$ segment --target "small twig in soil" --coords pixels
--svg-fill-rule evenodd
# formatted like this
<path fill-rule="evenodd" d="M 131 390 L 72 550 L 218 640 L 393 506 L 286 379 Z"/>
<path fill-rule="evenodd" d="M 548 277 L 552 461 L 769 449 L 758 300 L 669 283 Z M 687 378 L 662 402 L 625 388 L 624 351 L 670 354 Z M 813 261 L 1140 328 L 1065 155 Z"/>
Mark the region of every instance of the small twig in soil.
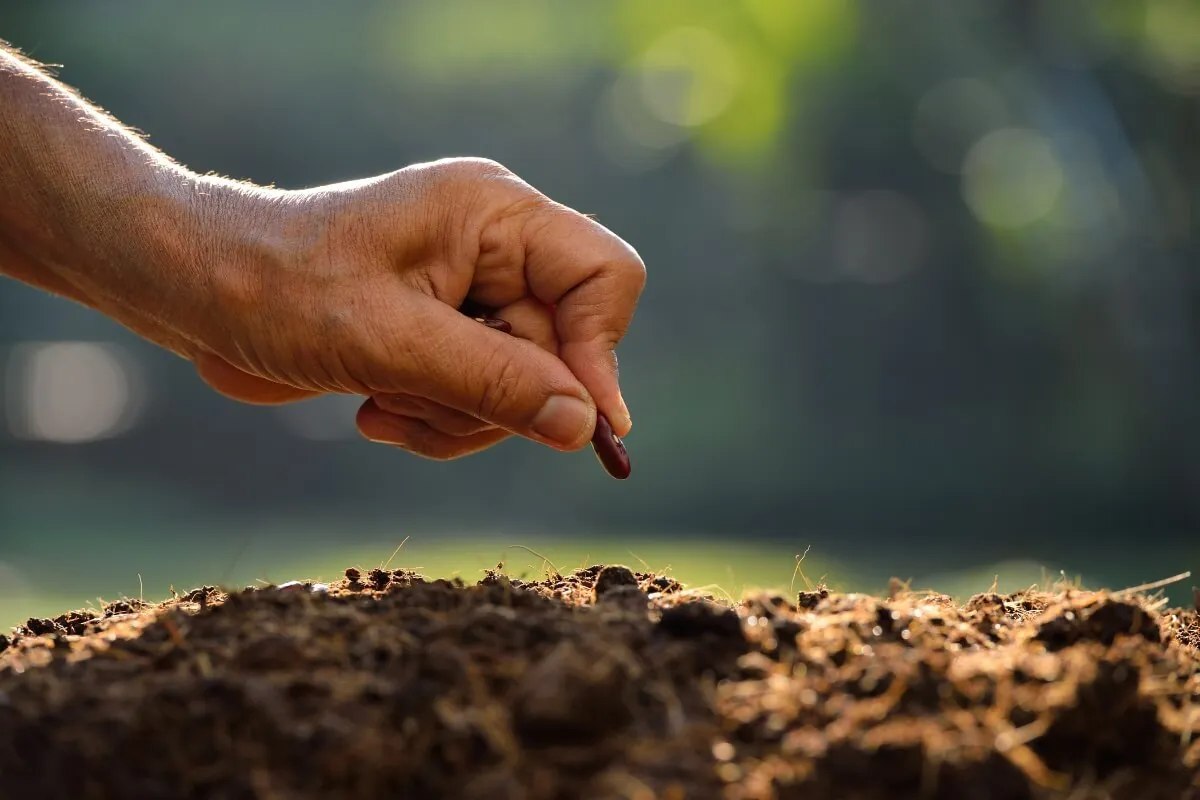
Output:
<path fill-rule="evenodd" d="M 1164 596 L 1155 601 L 1146 603 L 1146 608 L 1152 611 L 1157 612 L 1168 605 L 1170 601 L 1170 597 Z"/>
<path fill-rule="evenodd" d="M 648 574 L 660 576 L 666 576 L 670 574 L 673 568 L 673 566 L 669 563 L 665 565 L 660 569 L 656 570 L 652 568 L 649 564 L 631 551 L 630 554 L 636 559 L 645 567 Z"/>
<path fill-rule="evenodd" d="M 229 585 L 237 565 L 245 554 L 256 536 L 254 531 L 242 537 L 220 581 L 221 585 Z"/>
<path fill-rule="evenodd" d="M 796 562 L 793 574 L 789 587 L 789 594 L 795 594 L 794 585 L 797 573 L 804 579 L 807 590 L 811 591 L 812 587 L 810 582 L 804 574 L 801 565 L 811 548 L 811 544 L 806 547 L 804 554 L 800 554 L 795 557 Z"/>
<path fill-rule="evenodd" d="M 556 576 L 561 576 L 562 574 L 557 568 L 552 561 L 540 553 L 524 545 L 517 544 L 508 546 L 509 549 L 515 548 L 522 549 L 535 556 L 543 560 L 543 570 L 548 563 Z"/>
<path fill-rule="evenodd" d="M 635 553 L 628 551 L 630 555 L 640 563 L 645 569 L 647 574 L 653 574 L 654 571 L 647 562 Z"/>
<path fill-rule="evenodd" d="M 393 560 L 411 536 L 406 536 L 392 553 L 385 563 L 381 564 L 380 569 L 387 570 Z"/>
<path fill-rule="evenodd" d="M 1123 589 L 1112 593 L 1113 597 L 1119 597 L 1127 595 L 1159 589 L 1190 578 L 1192 573 L 1189 570 L 1171 577 L 1148 583 Z"/>

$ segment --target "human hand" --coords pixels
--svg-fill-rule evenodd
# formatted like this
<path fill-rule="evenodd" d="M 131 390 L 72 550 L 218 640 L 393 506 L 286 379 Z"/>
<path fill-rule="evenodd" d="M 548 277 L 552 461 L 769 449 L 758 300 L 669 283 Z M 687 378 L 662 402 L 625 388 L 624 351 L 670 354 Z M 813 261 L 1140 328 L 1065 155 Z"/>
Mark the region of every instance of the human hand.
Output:
<path fill-rule="evenodd" d="M 85 304 L 195 363 L 205 381 L 227 395 L 252 403 L 281 403 L 332 392 L 366 395 L 357 422 L 364 435 L 434 458 L 452 458 L 483 449 L 514 433 L 565 450 L 580 449 L 591 437 L 600 409 L 619 437 L 632 425 L 619 389 L 615 355 L 644 285 L 645 268 L 631 247 L 594 221 L 551 201 L 495 162 L 455 158 L 411 167 L 376 178 L 302 191 L 284 191 L 195 175 L 0 42 L 0 273 Z M 480 325 L 458 311 L 468 301 L 510 324 L 514 336 Z"/>
<path fill-rule="evenodd" d="M 645 267 L 632 247 L 596 222 L 549 199 L 500 165 L 480 159 L 453 159 L 412 166 L 377 178 L 302 191 L 248 190 L 211 193 L 209 216 L 243 224 L 234 259 L 208 265 L 217 297 L 193 323 L 198 348 L 191 355 L 203 380 L 225 395 L 250 403 L 284 403 L 328 392 L 367 395 L 356 422 L 362 435 L 435 459 L 452 459 L 482 450 L 516 434 L 568 452 L 587 445 L 600 410 L 617 436 L 627 435 L 632 423 L 619 387 L 615 350 L 628 328 L 645 282 Z M 511 335 L 483 326 L 458 310 L 466 304 L 510 324 Z"/>

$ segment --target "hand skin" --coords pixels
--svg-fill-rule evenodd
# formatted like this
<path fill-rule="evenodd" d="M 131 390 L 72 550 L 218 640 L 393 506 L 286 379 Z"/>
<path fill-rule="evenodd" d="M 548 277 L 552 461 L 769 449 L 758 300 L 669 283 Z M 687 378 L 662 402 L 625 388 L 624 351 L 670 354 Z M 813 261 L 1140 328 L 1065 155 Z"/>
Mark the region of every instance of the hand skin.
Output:
<path fill-rule="evenodd" d="M 483 450 L 514 434 L 566 451 L 582 449 L 592 437 L 598 408 L 623 438 L 632 424 L 620 391 L 615 352 L 629 325 L 645 282 L 645 266 L 631 246 L 593 220 L 549 199 L 500 165 L 483 159 L 449 159 L 411 166 L 377 177 L 303 190 L 281 190 L 196 174 L 177 164 L 0 41 L 0 273 L 88 306 L 194 363 L 202 379 L 220 393 L 250 404 L 279 404 L 333 392 L 363 395 L 356 422 L 362 435 L 435 459 L 451 459 Z M 458 311 L 469 300 L 512 324 L 513 336 L 490 329 Z"/>

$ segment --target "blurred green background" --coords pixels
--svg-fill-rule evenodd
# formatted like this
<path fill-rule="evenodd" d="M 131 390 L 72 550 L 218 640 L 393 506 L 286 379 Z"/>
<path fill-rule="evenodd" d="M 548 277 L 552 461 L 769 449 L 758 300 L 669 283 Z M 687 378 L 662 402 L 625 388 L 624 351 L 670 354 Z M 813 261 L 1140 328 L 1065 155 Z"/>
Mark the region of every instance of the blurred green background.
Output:
<path fill-rule="evenodd" d="M 650 269 L 643 303 L 621 354 L 624 388 L 635 418 L 632 480 L 610 480 L 587 451 L 566 456 L 519 441 L 459 462 L 438 465 L 356 438 L 353 398 L 329 398 L 275 410 L 240 406 L 207 390 L 185 364 L 95 314 L 8 281 L 0 283 L 0 627 L 88 602 L 212 583 L 336 576 L 348 564 L 375 565 L 411 536 L 394 563 L 472 579 L 502 559 L 516 572 L 540 570 L 541 559 L 509 545 L 532 546 L 563 569 L 599 559 L 670 568 L 679 579 L 735 594 L 748 586 L 788 586 L 797 555 L 811 546 L 804 573 L 842 587 L 878 591 L 891 575 L 956 593 L 1067 575 L 1111 587 L 1159 579 L 1200 565 L 1200 272 L 1200 4 L 1190 0 L 880 2 L 833 0 L 380 0 L 341 4 L 294 0 L 46 0 L 0 3 L 0 37 L 60 69 L 58 75 L 190 167 L 292 188 L 362 177 L 441 156 L 480 155 L 501 161 L 550 196 L 597 218 L 636 246 Z M 1191 598 L 1188 580 L 1172 596 Z"/>

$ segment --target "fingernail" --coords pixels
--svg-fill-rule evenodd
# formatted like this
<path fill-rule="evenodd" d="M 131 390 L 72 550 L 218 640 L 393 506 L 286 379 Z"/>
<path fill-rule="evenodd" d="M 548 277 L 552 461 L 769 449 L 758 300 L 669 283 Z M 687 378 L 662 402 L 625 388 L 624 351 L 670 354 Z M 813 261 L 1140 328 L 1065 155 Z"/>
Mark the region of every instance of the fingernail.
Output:
<path fill-rule="evenodd" d="M 531 427 L 534 433 L 543 438 L 561 446 L 570 446 L 579 443 L 581 435 L 589 424 L 591 411 L 588 405 L 580 399 L 570 396 L 558 395 L 550 398 L 539 412 L 533 421 Z"/>

